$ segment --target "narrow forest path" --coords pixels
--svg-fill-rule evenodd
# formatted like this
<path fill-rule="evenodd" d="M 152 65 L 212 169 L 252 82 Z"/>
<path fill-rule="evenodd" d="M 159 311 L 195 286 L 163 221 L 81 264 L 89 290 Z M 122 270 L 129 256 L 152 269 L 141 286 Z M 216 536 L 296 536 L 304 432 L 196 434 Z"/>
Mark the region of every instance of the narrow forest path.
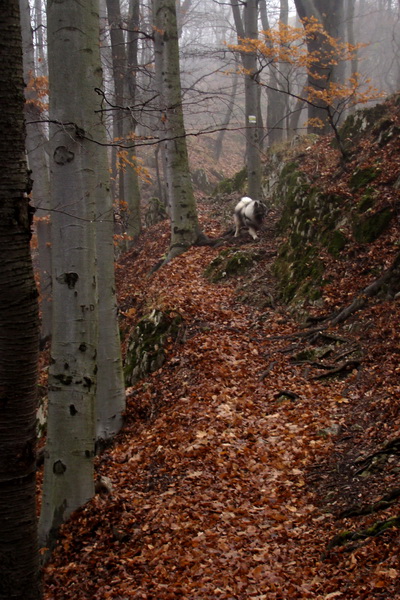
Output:
<path fill-rule="evenodd" d="M 98 495 L 64 527 L 60 544 L 45 572 L 45 600 L 103 600 L 109 598 L 121 600 L 283 600 L 400 598 L 397 559 L 388 552 L 383 565 L 373 559 L 372 548 L 360 545 L 356 553 L 327 552 L 328 542 L 349 523 L 325 510 L 317 491 L 330 494 L 322 485 L 325 465 L 336 449 L 337 437 L 350 401 L 349 391 L 359 384 L 357 369 L 345 378 L 314 379 L 308 367 L 293 360 L 288 348 L 296 344 L 285 338 L 299 327 L 282 308 L 272 306 L 259 308 L 237 302 L 238 277 L 216 285 L 204 279 L 204 270 L 221 248 L 193 248 L 149 277 L 149 269 L 161 256 L 168 236 L 164 223 L 146 232 L 139 247 L 121 259 L 118 274 L 120 299 L 126 327 L 146 306 L 180 312 L 186 324 L 185 338 L 170 344 L 167 360 L 161 369 L 129 390 L 126 424 L 115 443 L 98 458 L 98 473 L 110 478 L 113 488 L 110 495 Z M 268 262 L 276 250 L 274 237 L 266 232 L 259 244 L 265 258 L 262 268 L 268 273 Z M 207 215 L 208 234 L 219 226 Z"/>

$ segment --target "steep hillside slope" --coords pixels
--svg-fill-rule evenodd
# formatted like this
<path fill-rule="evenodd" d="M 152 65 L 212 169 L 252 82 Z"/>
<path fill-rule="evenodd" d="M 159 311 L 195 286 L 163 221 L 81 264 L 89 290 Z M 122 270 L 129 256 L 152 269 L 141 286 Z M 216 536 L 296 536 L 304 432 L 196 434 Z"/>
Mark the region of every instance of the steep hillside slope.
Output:
<path fill-rule="evenodd" d="M 359 287 L 373 280 L 377 270 L 382 271 L 392 263 L 399 252 L 400 178 L 400 95 L 381 105 L 358 112 L 347 120 L 340 131 L 350 157 L 345 162 L 337 151 L 333 150 L 331 137 L 317 143 L 303 141 L 303 152 L 277 167 L 276 156 L 268 170 L 275 175 L 270 193 L 275 203 L 282 207 L 282 215 L 279 226 L 286 238 L 279 250 L 279 257 L 275 267 L 284 301 L 300 303 L 304 300 L 321 298 L 320 305 L 325 309 L 334 309 Z M 334 301 L 330 296 L 330 282 L 335 288 Z M 393 285 L 392 296 L 399 292 L 400 286 Z"/>
<path fill-rule="evenodd" d="M 150 275 L 168 245 L 168 224 L 164 222 L 147 229 L 136 247 L 120 259 L 117 274 L 124 349 L 141 319 L 156 309 L 168 316 L 181 316 L 179 331 L 163 337 L 164 357 L 154 370 L 129 388 L 125 426 L 113 445 L 97 458 L 97 473 L 112 480 L 112 492 L 98 495 L 63 527 L 59 545 L 45 571 L 45 600 L 143 599 L 148 600 L 329 600 L 335 598 L 361 600 L 400 599 L 398 532 L 400 521 L 399 461 L 400 435 L 399 329 L 400 303 L 395 282 L 383 287 L 338 324 L 331 319 L 392 265 L 399 250 L 399 224 L 396 213 L 373 240 L 358 240 L 352 217 L 359 218 L 361 197 L 367 193 L 373 200 L 360 218 L 370 218 L 387 206 L 396 212 L 398 199 L 395 183 L 399 175 L 399 147 L 390 138 L 384 143 L 368 136 L 353 139 L 355 155 L 345 168 L 326 139 L 290 159 L 291 165 L 280 169 L 283 178 L 295 173 L 304 193 L 301 202 L 282 178 L 274 187 L 275 202 L 259 242 L 254 243 L 245 232 L 240 238 L 224 237 L 218 247 L 195 248 Z M 205 232 L 212 237 L 223 236 L 235 197 L 202 200 L 199 211 Z M 212 262 L 225 253 L 248 257 L 245 268 L 212 281 L 204 275 Z M 343 210 L 322 210 L 323 227 L 307 207 L 307 228 L 302 226 L 305 199 L 333 195 L 344 199 Z M 288 273 L 296 272 L 295 235 L 299 255 L 311 245 L 314 251 L 301 261 L 303 266 L 321 262 L 315 279 L 312 270 L 288 294 Z M 379 164 L 379 173 L 368 182 L 369 191 L 351 184 L 355 172 Z M 333 252 L 321 230 L 341 232 L 347 241 Z M 336 213 L 333 227 L 326 225 L 327 213 Z M 390 122 L 399 124 L 395 104 Z"/>

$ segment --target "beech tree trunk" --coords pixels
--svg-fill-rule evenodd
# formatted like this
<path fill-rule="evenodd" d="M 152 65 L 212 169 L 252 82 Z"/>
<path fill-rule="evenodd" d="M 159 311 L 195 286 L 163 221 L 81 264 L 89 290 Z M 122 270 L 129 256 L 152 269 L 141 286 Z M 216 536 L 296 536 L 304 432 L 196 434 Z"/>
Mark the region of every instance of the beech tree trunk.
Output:
<path fill-rule="evenodd" d="M 243 54 L 243 64 L 246 70 L 245 77 L 246 130 L 246 148 L 247 160 L 248 192 L 249 196 L 254 199 L 261 199 L 261 167 L 260 144 L 260 133 L 262 130 L 262 125 L 260 122 L 260 101 L 257 68 L 257 57 L 255 52 Z M 258 0 L 247 0 L 244 9 L 244 26 L 246 38 L 256 39 L 258 36 Z"/>
<path fill-rule="evenodd" d="M 106 132 L 100 121 L 95 132 L 96 141 L 101 141 L 101 146 L 97 146 L 93 158 L 93 168 L 97 178 L 96 201 L 96 258 L 98 294 L 97 363 L 98 367 L 96 393 L 96 442 L 108 440 L 116 435 L 122 426 L 122 417 L 126 402 L 119 330 L 115 287 L 114 248 L 113 235 L 114 231 L 113 206 L 110 186 L 106 142 Z M 98 69 L 100 72 L 100 59 L 98 55 Z"/>
<path fill-rule="evenodd" d="M 187 250 L 190 246 L 199 241 L 201 233 L 190 174 L 182 106 L 178 38 L 175 0 L 153 0 L 154 33 L 156 48 L 159 52 L 159 60 L 158 65 L 161 70 L 159 75 L 160 91 L 160 106 L 162 113 L 162 134 L 165 138 L 162 142 L 165 158 L 166 187 L 171 221 L 171 241 L 167 261 Z"/>
<path fill-rule="evenodd" d="M 53 332 L 49 378 L 49 408 L 42 510 L 40 520 L 40 540 L 43 545 L 52 548 L 60 523 L 92 497 L 94 492 L 93 463 L 96 415 L 99 420 L 97 427 L 99 437 L 108 437 L 120 427 L 123 399 L 122 373 L 115 308 L 112 236 L 113 223 L 104 131 L 99 104 L 101 100 L 95 90 L 103 87 L 98 42 L 98 0 L 88 0 L 84 3 L 61 3 L 53 0 L 48 3 L 48 31 L 51 139 L 50 144 L 53 221 Z M 98 382 L 97 409 L 95 410 L 96 382 Z M 103 319 L 98 328 L 98 314 Z M 101 292 L 98 303 L 98 287 Z"/>
<path fill-rule="evenodd" d="M 125 180 L 125 198 L 128 204 L 128 212 L 127 216 L 126 229 L 128 237 L 128 247 L 132 246 L 132 241 L 138 237 L 141 231 L 141 196 L 139 182 L 139 177 L 136 168 L 137 160 L 136 149 L 132 146 L 128 151 L 131 158 L 132 165 L 127 169 Z M 139 10 L 139 3 L 135 0 L 130 0 L 126 51 L 127 61 L 126 86 L 128 98 L 128 105 L 135 108 L 136 102 L 138 62 L 139 24 L 140 17 Z M 132 144 L 132 137 L 136 132 L 136 120 L 130 113 L 128 118 L 125 119 L 124 138 L 128 146 Z"/>
<path fill-rule="evenodd" d="M 244 71 L 245 95 L 245 117 L 246 139 L 246 161 L 248 181 L 248 195 L 254 199 L 261 199 L 261 167 L 260 144 L 260 136 L 262 129 L 260 103 L 260 90 L 258 82 L 257 67 L 257 57 L 256 52 L 242 52 L 241 55 Z M 256 39 L 258 36 L 258 0 L 249 0 L 244 4 L 243 15 L 241 15 L 239 5 L 236 0 L 231 0 L 231 4 L 238 38 L 247 38 Z"/>
<path fill-rule="evenodd" d="M 47 53 L 46 44 L 44 38 L 44 33 L 46 29 L 46 25 L 43 21 L 43 15 L 46 9 L 46 2 L 43 0 L 33 0 L 33 18 L 35 34 L 35 53 L 36 59 L 35 63 L 37 68 L 38 74 L 42 76 L 48 76 Z"/>
<path fill-rule="evenodd" d="M 3 41 L 0 45 L 0 230 L 0 600 L 36 600 L 40 599 L 37 535 L 35 474 L 36 470 L 36 394 L 39 330 L 37 296 L 30 254 L 30 214 L 27 195 L 29 188 L 25 151 L 25 143 L 22 50 L 18 0 L 3 0 L 0 15 L 0 34 Z"/>

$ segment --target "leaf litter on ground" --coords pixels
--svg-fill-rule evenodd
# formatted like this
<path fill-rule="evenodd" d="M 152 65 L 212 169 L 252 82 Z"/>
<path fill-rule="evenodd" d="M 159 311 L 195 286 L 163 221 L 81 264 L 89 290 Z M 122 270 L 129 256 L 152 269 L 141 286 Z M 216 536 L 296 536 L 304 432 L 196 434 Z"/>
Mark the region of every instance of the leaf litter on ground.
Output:
<path fill-rule="evenodd" d="M 96 459 L 96 471 L 112 480 L 111 494 L 97 495 L 64 525 L 51 561 L 44 569 L 44 600 L 179 600 L 327 600 L 335 598 L 366 600 L 400 597 L 398 544 L 399 534 L 395 528 L 375 537 L 327 550 L 330 541 L 343 530 L 363 530 L 377 520 L 376 513 L 352 519 L 339 517 L 344 508 L 378 500 L 398 479 L 398 461 L 390 459 L 385 472 L 371 473 L 367 479 L 354 475 L 356 461 L 376 449 L 399 431 L 399 301 L 374 302 L 348 322 L 333 332 L 351 337 L 363 348 L 363 369 L 322 381 L 309 377 L 316 372 L 291 361 L 287 337 L 298 330 L 299 324 L 285 306 L 261 306 L 239 303 L 237 291 L 247 274 L 214 285 L 203 277 L 204 270 L 221 249 L 197 246 L 149 276 L 149 272 L 165 251 L 168 238 L 166 222 L 146 230 L 136 248 L 120 258 L 117 274 L 122 331 L 127 334 L 137 318 L 153 306 L 181 313 L 187 328 L 184 340 L 169 342 L 166 361 L 160 369 L 128 390 L 125 425 L 113 444 Z M 327 286 L 325 311 L 342 304 L 355 289 L 356 260 L 341 274 L 336 261 L 326 258 L 326 268 L 331 274 L 331 283 Z M 275 289 L 266 263 L 276 251 L 276 238 L 268 232 L 259 242 L 267 258 L 257 263 L 254 280 Z M 201 212 L 203 225 L 218 230 L 212 200 L 203 200 Z M 383 254 L 389 243 L 387 236 L 374 246 Z M 382 518 L 396 516 L 396 504 Z M 373 257 L 357 255 L 364 265 Z"/>

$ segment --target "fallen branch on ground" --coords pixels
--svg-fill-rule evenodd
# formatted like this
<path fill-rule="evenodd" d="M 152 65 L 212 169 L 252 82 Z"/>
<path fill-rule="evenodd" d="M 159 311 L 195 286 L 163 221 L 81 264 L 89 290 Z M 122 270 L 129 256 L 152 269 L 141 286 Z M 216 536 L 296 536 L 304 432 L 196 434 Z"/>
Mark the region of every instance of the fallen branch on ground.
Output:
<path fill-rule="evenodd" d="M 317 375 L 312 378 L 316 380 L 325 378 L 342 373 L 347 373 L 360 366 L 361 362 L 362 361 L 354 359 L 354 360 L 345 361 L 338 365 L 334 368 L 332 368 L 327 372 Z"/>

